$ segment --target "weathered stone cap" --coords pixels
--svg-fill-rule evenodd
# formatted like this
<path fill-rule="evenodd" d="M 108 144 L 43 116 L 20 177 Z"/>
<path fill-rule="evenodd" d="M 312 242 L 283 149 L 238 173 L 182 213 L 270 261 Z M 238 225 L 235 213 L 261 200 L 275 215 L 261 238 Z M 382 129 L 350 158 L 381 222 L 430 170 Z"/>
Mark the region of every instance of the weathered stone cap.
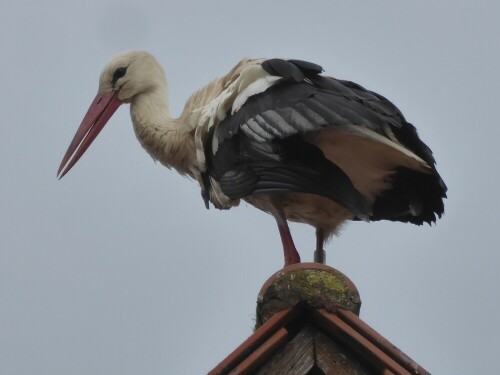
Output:
<path fill-rule="evenodd" d="M 329 312 L 334 313 L 340 308 L 347 310 L 359 315 L 361 303 L 359 294 L 353 283 L 341 272 L 324 264 L 314 263 L 301 263 L 288 266 L 277 272 L 268 279 L 263 286 L 258 296 L 257 304 L 256 327 L 261 325 L 276 313 L 300 304 L 308 305 L 315 309 L 324 309 Z"/>

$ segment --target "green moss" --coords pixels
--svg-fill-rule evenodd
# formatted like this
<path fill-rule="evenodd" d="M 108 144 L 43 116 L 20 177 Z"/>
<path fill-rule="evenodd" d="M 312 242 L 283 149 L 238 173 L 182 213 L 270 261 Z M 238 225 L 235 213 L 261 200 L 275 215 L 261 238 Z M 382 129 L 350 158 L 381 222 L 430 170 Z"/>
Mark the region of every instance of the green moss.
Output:
<path fill-rule="evenodd" d="M 352 311 L 358 314 L 360 306 L 360 300 L 358 292 L 348 278 L 338 271 L 334 269 L 325 270 L 321 269 L 309 268 L 311 269 L 300 269 L 276 275 L 276 279 L 272 283 L 265 291 L 257 306 L 257 324 L 259 325 L 277 312 L 293 306 L 299 303 L 304 303 L 314 308 L 323 308 L 329 311 L 333 311 L 339 307 L 345 309 Z"/>

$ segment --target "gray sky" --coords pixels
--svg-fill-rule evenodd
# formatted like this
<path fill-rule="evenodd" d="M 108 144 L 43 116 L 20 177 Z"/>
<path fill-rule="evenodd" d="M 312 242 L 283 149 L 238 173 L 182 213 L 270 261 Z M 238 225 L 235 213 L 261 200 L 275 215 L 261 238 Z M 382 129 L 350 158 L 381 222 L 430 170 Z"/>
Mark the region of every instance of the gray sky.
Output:
<path fill-rule="evenodd" d="M 283 257 L 278 233 L 272 218 L 244 204 L 230 211 L 205 210 L 197 184 L 153 163 L 134 138 L 127 108 L 121 108 L 75 168 L 61 182 L 56 179 L 57 167 L 96 90 L 100 71 L 112 55 L 127 49 L 145 49 L 155 54 L 167 70 L 172 113 L 179 114 L 187 97 L 212 79 L 227 72 L 241 57 L 286 57 L 310 60 L 323 66 L 329 75 L 352 80 L 391 99 L 418 129 L 422 138 L 434 150 L 439 170 L 449 188 L 445 217 L 435 226 L 420 227 L 395 223 L 350 223 L 327 247 L 327 263 L 347 274 L 360 290 L 363 303 L 360 317 L 433 374 L 497 373 L 500 329 L 498 212 L 499 128 L 500 8 L 497 1 L 322 1 L 135 1 L 82 1 L 8 2 L 0 11 L 2 131 L 0 141 L 0 373 L 12 375 L 201 374 L 211 369 L 251 333 L 257 293 L 265 280 L 282 266 Z M 304 261 L 311 260 L 315 242 L 312 228 L 292 224 L 292 232 Z"/>

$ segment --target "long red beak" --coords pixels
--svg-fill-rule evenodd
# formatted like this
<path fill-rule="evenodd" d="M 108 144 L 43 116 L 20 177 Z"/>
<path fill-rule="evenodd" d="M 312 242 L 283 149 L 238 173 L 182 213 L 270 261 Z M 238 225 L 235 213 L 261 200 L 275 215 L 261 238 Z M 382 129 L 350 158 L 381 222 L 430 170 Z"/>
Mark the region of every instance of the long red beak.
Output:
<path fill-rule="evenodd" d="M 94 140 L 120 105 L 124 103 L 117 98 L 117 90 L 112 92 L 98 93 L 90 106 L 75 135 L 59 167 L 57 174 L 60 180 L 77 162 Z"/>

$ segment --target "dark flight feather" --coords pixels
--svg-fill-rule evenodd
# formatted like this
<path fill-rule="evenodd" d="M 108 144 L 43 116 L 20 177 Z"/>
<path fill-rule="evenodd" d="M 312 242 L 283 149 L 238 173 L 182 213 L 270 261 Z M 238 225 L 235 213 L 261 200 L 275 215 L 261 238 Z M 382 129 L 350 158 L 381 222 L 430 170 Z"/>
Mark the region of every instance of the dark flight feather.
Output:
<path fill-rule="evenodd" d="M 243 198 L 249 195 L 273 192 L 299 192 L 315 194 L 331 199 L 349 210 L 359 218 L 368 217 L 372 220 L 391 220 L 416 223 L 432 222 L 445 211 L 442 200 L 446 195 L 446 187 L 435 168 L 435 161 L 429 148 L 420 140 L 414 127 L 408 123 L 397 107 L 383 96 L 365 89 L 356 83 L 319 75 L 323 70 L 319 65 L 299 60 L 268 59 L 262 63 L 262 68 L 269 74 L 282 77 L 280 81 L 263 92 L 249 97 L 237 112 L 223 120 L 208 138 L 217 137 L 217 148 L 214 153 L 208 141 L 205 149 L 209 174 L 218 182 L 223 192 L 231 199 Z M 325 128 L 346 125 L 364 126 L 387 138 L 386 129 L 387 125 L 400 143 L 428 163 L 434 173 L 425 173 L 404 168 L 397 168 L 392 176 L 392 187 L 381 193 L 371 207 L 344 172 L 325 157 L 321 150 L 302 138 L 308 134 Z"/>

